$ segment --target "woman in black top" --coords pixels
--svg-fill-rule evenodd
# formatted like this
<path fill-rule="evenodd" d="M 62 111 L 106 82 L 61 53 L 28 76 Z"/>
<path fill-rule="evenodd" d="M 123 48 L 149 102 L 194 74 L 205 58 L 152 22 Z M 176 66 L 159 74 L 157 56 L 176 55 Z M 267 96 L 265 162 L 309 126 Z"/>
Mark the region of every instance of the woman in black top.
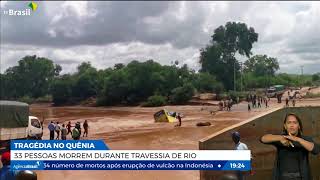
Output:
<path fill-rule="evenodd" d="M 274 170 L 273 173 L 273 180 L 312 180 L 311 172 L 309 162 L 309 154 L 310 152 L 315 155 L 320 152 L 320 147 L 309 137 L 303 135 L 303 127 L 300 118 L 294 114 L 288 114 L 285 118 L 284 122 L 283 131 L 283 135 L 276 135 L 268 134 L 261 137 L 261 142 L 265 144 L 272 144 L 277 148 L 277 152 Z"/>

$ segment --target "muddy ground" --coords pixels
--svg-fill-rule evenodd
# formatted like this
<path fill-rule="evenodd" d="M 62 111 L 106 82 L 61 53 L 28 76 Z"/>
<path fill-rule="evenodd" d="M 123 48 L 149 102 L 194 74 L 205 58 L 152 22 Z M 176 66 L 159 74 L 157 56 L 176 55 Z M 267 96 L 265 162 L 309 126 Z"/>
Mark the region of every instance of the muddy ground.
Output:
<path fill-rule="evenodd" d="M 66 124 L 69 120 L 73 124 L 78 121 L 83 122 L 88 119 L 89 125 L 89 137 L 84 139 L 103 139 L 109 147 L 114 150 L 177 150 L 181 149 L 188 150 L 198 149 L 198 141 L 203 138 L 218 131 L 247 119 L 258 115 L 266 111 L 280 106 L 284 106 L 284 102 L 281 104 L 276 103 L 275 99 L 271 99 L 269 108 L 261 107 L 263 108 L 254 109 L 250 112 L 247 111 L 247 103 L 243 102 L 234 106 L 231 112 L 224 111 L 220 111 L 213 115 L 209 112 L 219 109 L 215 104 L 219 102 L 209 101 L 214 105 L 210 106 L 169 106 L 154 108 L 130 107 L 83 107 L 79 106 L 61 107 L 52 107 L 48 104 L 36 104 L 31 106 L 31 114 L 45 119 L 45 128 L 50 121 L 58 121 Z M 129 179 L 150 180 L 194 180 L 199 179 L 199 171 L 82 171 L 41 171 L 37 172 L 40 180 L 74 179 L 81 180 L 125 180 Z M 182 120 L 182 127 L 174 127 L 175 123 L 154 123 L 153 114 L 163 108 L 182 113 L 184 116 Z M 320 99 L 312 99 L 308 100 L 297 100 L 297 106 L 312 105 L 320 105 Z M 197 122 L 210 122 L 212 125 L 208 127 L 196 127 Z M 49 139 L 49 132 L 46 127 L 44 130 L 44 139 Z"/>

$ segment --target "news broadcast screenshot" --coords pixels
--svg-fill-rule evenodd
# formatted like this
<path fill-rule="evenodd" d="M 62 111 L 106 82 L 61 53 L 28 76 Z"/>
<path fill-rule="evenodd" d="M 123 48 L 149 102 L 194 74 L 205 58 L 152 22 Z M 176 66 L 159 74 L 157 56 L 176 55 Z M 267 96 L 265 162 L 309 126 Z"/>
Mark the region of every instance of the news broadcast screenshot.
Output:
<path fill-rule="evenodd" d="M 1 1 L 0 80 L 0 180 L 320 180 L 320 2 L 234 1 Z"/>

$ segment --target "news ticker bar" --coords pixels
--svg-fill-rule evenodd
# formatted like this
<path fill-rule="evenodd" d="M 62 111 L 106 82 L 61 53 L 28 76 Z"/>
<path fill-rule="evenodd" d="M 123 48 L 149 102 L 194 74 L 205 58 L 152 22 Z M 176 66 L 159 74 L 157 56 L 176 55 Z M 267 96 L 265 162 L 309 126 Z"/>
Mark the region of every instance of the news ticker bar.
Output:
<path fill-rule="evenodd" d="M 109 150 L 108 146 L 102 140 L 92 140 L 74 141 L 70 140 L 64 141 L 33 141 L 26 140 L 22 141 L 11 141 L 11 167 L 15 170 L 241 170 L 246 171 L 251 169 L 251 154 L 249 150 Z"/>
<path fill-rule="evenodd" d="M 251 161 L 183 161 L 185 160 L 179 161 L 166 160 L 164 161 L 150 161 L 146 160 L 140 161 L 123 161 L 121 160 L 115 161 L 62 161 L 11 161 L 11 167 L 15 170 L 209 170 L 226 171 L 230 170 L 247 171 L 251 169 Z"/>
<path fill-rule="evenodd" d="M 28 161 L 35 160 L 40 161 L 63 160 L 75 161 L 80 160 L 94 160 L 98 161 L 109 160 L 149 160 L 153 161 L 158 160 L 198 160 L 229 161 L 227 160 L 236 161 L 246 161 L 250 160 L 251 156 L 250 150 L 238 150 L 240 151 L 232 150 L 63 150 L 59 151 L 55 150 L 11 150 L 11 160 Z"/>
<path fill-rule="evenodd" d="M 10 149 L 13 150 L 65 150 L 109 150 L 108 146 L 101 140 L 76 140 L 78 141 L 72 140 L 62 140 L 64 141 L 58 140 L 14 140 L 10 141 Z"/>

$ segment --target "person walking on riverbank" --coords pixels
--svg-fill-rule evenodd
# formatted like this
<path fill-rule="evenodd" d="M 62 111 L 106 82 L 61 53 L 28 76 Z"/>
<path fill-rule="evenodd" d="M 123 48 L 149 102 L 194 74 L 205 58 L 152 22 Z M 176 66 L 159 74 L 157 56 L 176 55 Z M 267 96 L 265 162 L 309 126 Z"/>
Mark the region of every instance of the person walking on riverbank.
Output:
<path fill-rule="evenodd" d="M 70 120 L 66 126 L 67 130 L 67 136 L 70 132 L 71 136 L 72 136 L 71 126 L 72 127 Z"/>
<path fill-rule="evenodd" d="M 60 132 L 61 128 L 59 122 L 57 122 L 55 128 L 56 133 L 57 135 L 56 140 L 59 140 L 60 136 Z"/>
<path fill-rule="evenodd" d="M 79 140 L 81 136 L 81 127 L 80 122 L 77 122 L 73 130 L 72 131 L 72 138 L 75 140 Z"/>
<path fill-rule="evenodd" d="M 62 124 L 61 133 L 61 138 L 62 140 L 66 140 L 67 133 L 67 129 L 65 128 L 65 124 Z"/>
<path fill-rule="evenodd" d="M 84 138 L 85 134 L 87 138 L 88 134 L 88 130 L 89 126 L 87 120 L 85 120 L 85 122 L 83 124 L 84 131 L 83 136 Z"/>
<path fill-rule="evenodd" d="M 50 140 L 54 140 L 54 138 L 55 126 L 52 120 L 51 122 L 48 126 L 48 127 L 50 134 Z"/>

